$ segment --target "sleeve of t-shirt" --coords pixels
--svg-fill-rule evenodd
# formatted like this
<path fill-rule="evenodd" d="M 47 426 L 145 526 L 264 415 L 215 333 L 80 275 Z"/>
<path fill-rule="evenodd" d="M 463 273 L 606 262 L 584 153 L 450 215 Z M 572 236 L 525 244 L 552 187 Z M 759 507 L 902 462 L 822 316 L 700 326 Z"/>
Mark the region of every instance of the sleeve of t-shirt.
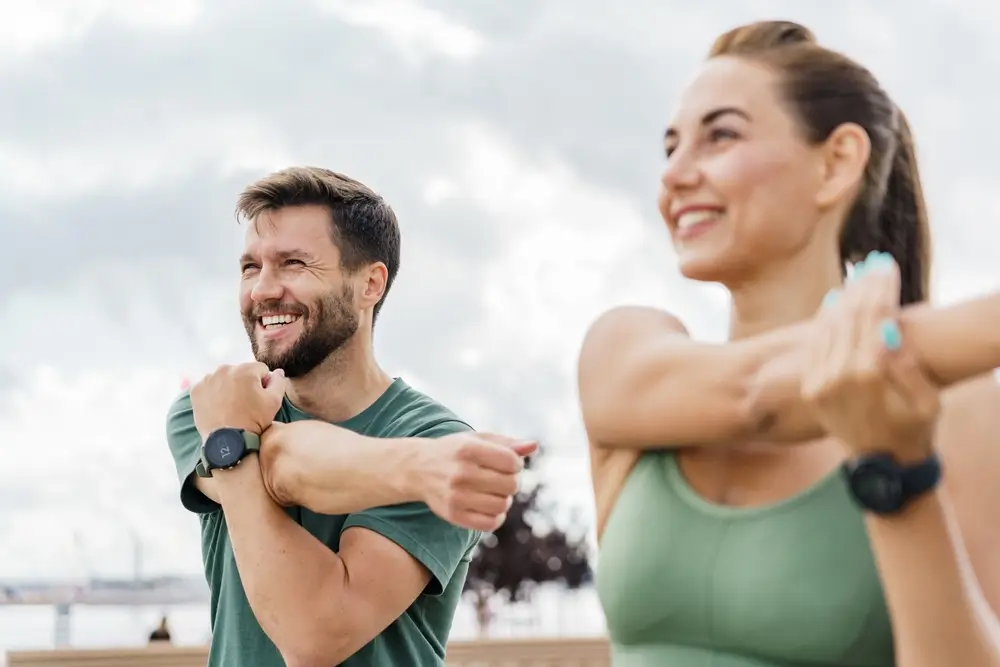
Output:
<path fill-rule="evenodd" d="M 396 543 L 424 566 L 431 573 L 431 580 L 424 592 L 429 595 L 440 595 L 447 587 L 459 566 L 470 557 L 470 553 L 480 538 L 480 532 L 456 526 L 435 515 L 425 503 L 407 503 L 374 508 L 349 515 L 340 532 L 356 526 L 360 526 L 378 533 Z M 415 437 L 437 438 L 458 432 L 472 431 L 471 426 L 456 420 L 438 423 L 416 433 Z"/>
<path fill-rule="evenodd" d="M 194 483 L 193 474 L 201 456 L 201 437 L 195 425 L 190 395 L 186 392 L 174 402 L 169 411 L 166 424 L 166 437 L 176 468 L 181 487 L 180 498 L 183 506 L 190 511 L 199 514 L 208 514 L 219 510 L 220 506 L 198 490 Z"/>

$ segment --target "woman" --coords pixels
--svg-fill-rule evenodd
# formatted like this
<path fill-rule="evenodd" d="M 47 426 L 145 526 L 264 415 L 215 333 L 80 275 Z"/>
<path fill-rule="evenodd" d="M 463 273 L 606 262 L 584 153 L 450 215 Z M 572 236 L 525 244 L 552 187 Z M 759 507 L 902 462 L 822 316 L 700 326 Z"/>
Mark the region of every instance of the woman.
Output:
<path fill-rule="evenodd" d="M 617 308 L 594 324 L 580 353 L 579 388 L 591 452 L 601 548 L 598 581 L 617 667 L 753 667 L 822 666 L 979 667 L 1000 665 L 996 612 L 1000 607 L 1000 418 L 1000 389 L 988 370 L 1000 365 L 1000 295 L 942 310 L 926 306 L 929 265 L 928 228 L 910 133 L 904 118 L 870 73 L 849 59 L 817 45 L 808 29 L 786 22 L 763 22 L 732 30 L 718 39 L 696 80 L 685 90 L 665 139 L 667 158 L 660 204 L 686 277 L 725 284 L 732 294 L 731 341 L 723 346 L 694 343 L 671 314 L 641 308 Z M 855 264 L 851 282 L 843 285 L 847 263 Z"/>

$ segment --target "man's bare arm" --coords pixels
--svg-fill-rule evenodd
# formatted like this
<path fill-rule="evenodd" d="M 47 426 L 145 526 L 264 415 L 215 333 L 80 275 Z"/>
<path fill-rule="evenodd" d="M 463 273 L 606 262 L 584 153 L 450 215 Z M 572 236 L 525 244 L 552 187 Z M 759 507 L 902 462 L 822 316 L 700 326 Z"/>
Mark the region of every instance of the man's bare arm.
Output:
<path fill-rule="evenodd" d="M 373 533 L 379 544 L 364 540 L 352 547 L 346 530 L 339 556 L 293 520 L 273 501 L 265 489 L 257 457 L 252 455 L 231 470 L 215 471 L 214 484 L 219 494 L 239 573 L 248 601 L 262 629 L 274 643 L 289 667 L 324 667 L 341 662 L 383 630 L 413 602 L 430 580 L 430 574 L 401 548 Z"/>
<path fill-rule="evenodd" d="M 301 506 L 322 514 L 346 514 L 380 506 L 421 500 L 419 475 L 415 469 L 415 443 L 412 438 L 371 438 L 325 422 L 309 420 L 289 424 L 275 423 L 262 434 L 260 463 L 267 489 L 274 500 L 282 506 Z M 216 503 L 221 503 L 215 479 L 193 475 L 192 479 L 197 489 Z"/>
<path fill-rule="evenodd" d="M 411 438 L 371 438 L 322 421 L 307 420 L 285 424 L 275 423 L 262 435 L 260 460 L 265 482 L 274 499 L 283 506 L 300 506 L 322 514 L 347 514 L 375 507 L 422 500 L 416 478 L 414 453 L 420 445 Z"/>
<path fill-rule="evenodd" d="M 523 458 L 536 450 L 536 443 L 488 433 L 462 432 L 436 437 L 371 438 L 318 420 L 305 420 L 287 424 L 275 423 L 264 432 L 258 461 L 267 492 L 278 505 L 304 507 L 319 514 L 349 514 L 373 508 L 422 501 L 438 516 L 455 525 L 468 529 L 490 531 L 503 521 L 512 497 L 518 490 L 517 476 L 523 468 Z M 202 478 L 193 473 L 190 478 L 198 490 L 217 504 L 222 504 L 215 478 Z"/>
<path fill-rule="evenodd" d="M 533 452 L 537 444 L 494 434 L 476 433 L 466 430 L 437 437 L 374 438 L 361 435 L 322 421 L 306 420 L 287 424 L 273 424 L 263 435 L 260 461 L 265 483 L 273 498 L 281 505 L 303 507 L 320 514 L 349 514 L 372 508 L 411 502 L 424 502 L 438 516 L 455 525 L 476 530 L 491 531 L 501 522 L 518 487 L 517 476 L 523 468 L 523 457 Z"/>
<path fill-rule="evenodd" d="M 212 501 L 217 504 L 221 503 L 217 489 L 212 478 L 203 478 L 194 473 L 192 473 L 191 479 L 196 489 Z"/>

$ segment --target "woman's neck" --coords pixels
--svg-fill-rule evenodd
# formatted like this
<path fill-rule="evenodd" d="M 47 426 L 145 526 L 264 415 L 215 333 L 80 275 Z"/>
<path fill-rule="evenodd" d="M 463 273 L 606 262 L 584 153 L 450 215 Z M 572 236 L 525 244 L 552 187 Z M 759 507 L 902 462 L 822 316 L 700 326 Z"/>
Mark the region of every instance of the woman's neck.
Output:
<path fill-rule="evenodd" d="M 749 337 L 808 319 L 818 311 L 827 292 L 843 284 L 842 269 L 837 260 L 818 261 L 815 255 L 808 257 L 803 254 L 792 261 L 763 271 L 740 283 L 728 286 L 731 294 L 730 340 Z"/>

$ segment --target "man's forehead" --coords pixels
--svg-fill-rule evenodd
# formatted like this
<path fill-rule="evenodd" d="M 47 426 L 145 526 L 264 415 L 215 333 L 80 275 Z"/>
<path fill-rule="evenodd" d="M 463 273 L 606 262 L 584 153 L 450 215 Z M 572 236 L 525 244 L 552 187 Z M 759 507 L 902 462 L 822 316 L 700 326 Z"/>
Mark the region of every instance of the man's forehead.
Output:
<path fill-rule="evenodd" d="M 312 230 L 304 229 L 298 226 L 276 226 L 263 220 L 250 222 L 245 233 L 244 254 L 256 257 L 283 258 L 292 257 L 333 255 L 339 252 L 332 240 L 327 229 Z"/>
<path fill-rule="evenodd" d="M 275 210 L 265 210 L 247 223 L 245 240 L 247 244 L 256 243 L 288 243 L 320 245 L 324 243 L 332 243 L 329 215 L 325 210 L 319 207 L 289 207 Z"/>

